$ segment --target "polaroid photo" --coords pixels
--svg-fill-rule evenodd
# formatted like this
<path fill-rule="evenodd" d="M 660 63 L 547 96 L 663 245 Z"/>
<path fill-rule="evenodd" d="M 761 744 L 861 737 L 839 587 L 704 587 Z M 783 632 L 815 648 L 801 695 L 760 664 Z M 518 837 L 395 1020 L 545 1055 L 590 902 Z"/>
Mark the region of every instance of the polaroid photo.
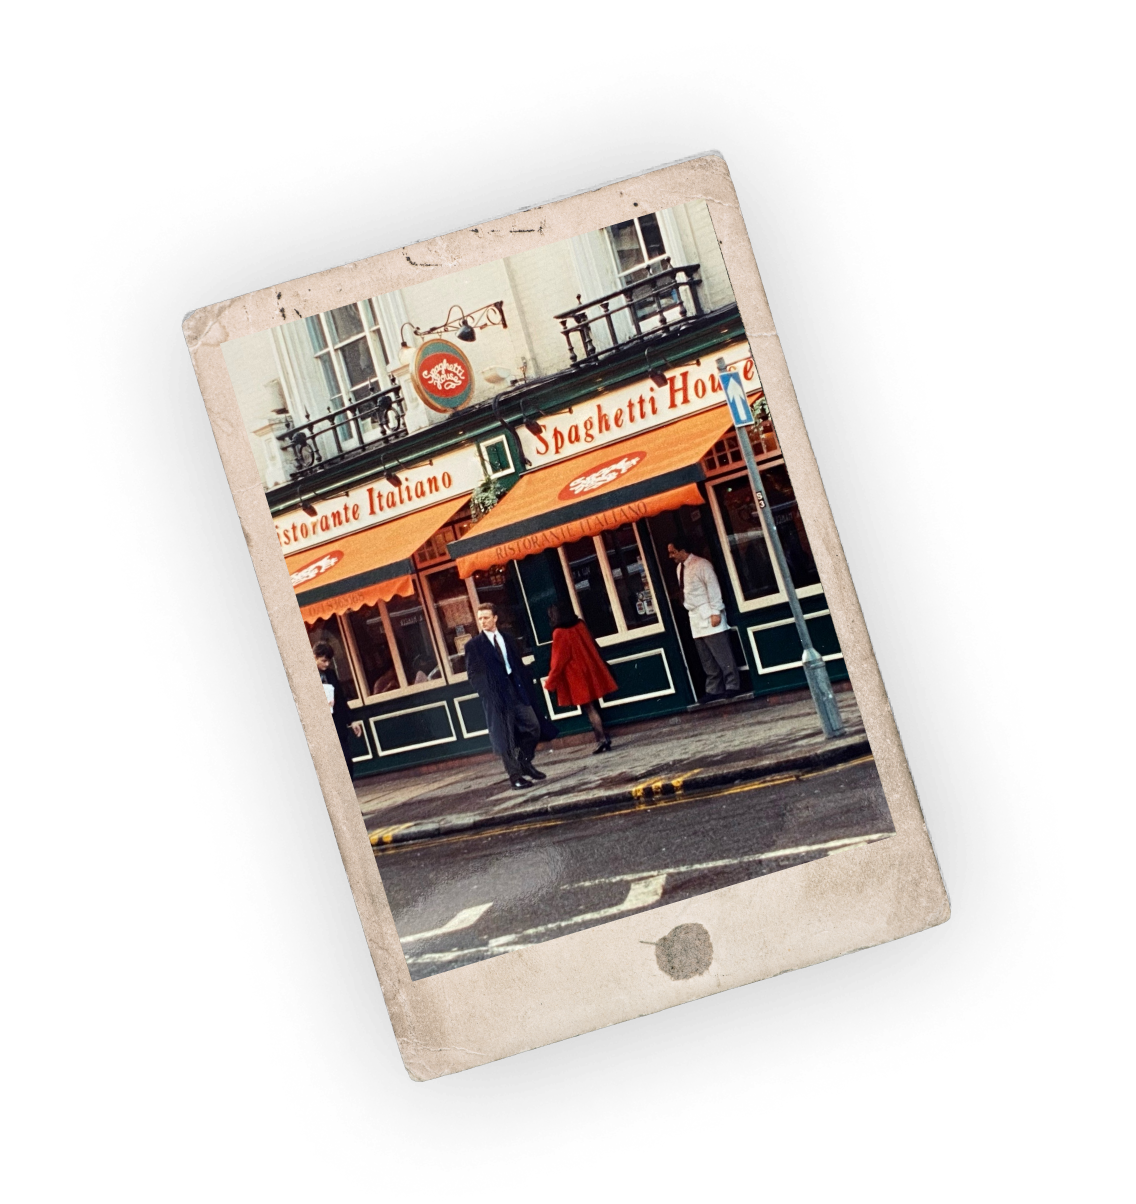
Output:
<path fill-rule="evenodd" d="M 709 155 L 193 312 L 183 328 L 405 1064 L 414 1079 L 435 1077 L 921 930 L 948 919 L 949 905 L 724 160 Z"/>

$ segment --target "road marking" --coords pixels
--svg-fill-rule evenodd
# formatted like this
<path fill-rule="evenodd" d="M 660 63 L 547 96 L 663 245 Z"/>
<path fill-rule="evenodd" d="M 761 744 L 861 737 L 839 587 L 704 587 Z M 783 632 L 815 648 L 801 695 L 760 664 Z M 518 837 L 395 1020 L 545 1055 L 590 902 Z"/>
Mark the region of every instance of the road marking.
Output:
<path fill-rule="evenodd" d="M 648 808 L 642 800 L 618 810 L 569 815 L 539 820 L 523 821 L 507 827 L 478 829 L 446 836 L 413 841 L 414 847 L 484 839 L 552 826 L 561 826 L 568 823 L 588 823 L 625 815 L 657 810 L 683 803 L 699 803 L 732 794 L 755 791 L 833 773 L 875 760 L 873 754 L 868 755 L 819 770 L 744 783 L 719 790 L 688 795 L 678 792 L 674 795 L 653 800 Z M 390 836 L 384 834 L 383 843 L 391 847 L 376 849 L 376 853 L 386 855 L 405 851 L 407 845 L 390 845 Z M 404 824 L 391 829 L 381 829 L 382 833 L 393 832 L 410 825 Z M 372 846 L 379 842 L 372 836 Z"/>
<path fill-rule="evenodd" d="M 627 895 L 621 904 L 578 915 L 566 920 L 552 922 L 509 935 L 492 938 L 488 943 L 488 948 L 496 950 L 502 946 L 518 942 L 526 938 L 583 923 L 588 923 L 634 910 L 651 906 L 660 901 L 667 875 L 663 873 L 656 873 L 648 876 L 638 875 L 630 884 Z"/>
<path fill-rule="evenodd" d="M 493 904 L 491 902 L 466 908 L 459 912 L 444 925 L 438 928 L 399 938 L 402 944 L 426 939 L 458 931 L 472 927 Z"/>
<path fill-rule="evenodd" d="M 581 914 L 567 920 L 550 923 L 505 936 L 490 939 L 486 945 L 475 946 L 407 956 L 408 965 L 439 964 L 472 958 L 477 959 L 499 955 L 521 946 L 529 938 L 540 938 L 544 934 L 578 924 L 589 923 L 654 905 L 659 902 L 668 875 L 763 860 L 768 860 L 817 852 L 827 855 L 842 849 L 886 839 L 894 833 L 879 833 L 855 838 L 848 838 L 770 851 L 744 857 L 684 866 L 647 874 L 627 874 L 608 879 L 597 879 L 573 885 L 583 887 L 626 881 L 629 885 L 628 894 L 622 903 L 612 907 Z"/>
<path fill-rule="evenodd" d="M 465 948 L 415 955 L 409 953 L 405 954 L 405 959 L 408 965 L 437 964 L 462 960 L 471 957 L 475 960 L 483 960 L 487 957 L 498 956 L 512 951 L 508 948 L 490 949 L 484 946 L 473 946 Z"/>
<path fill-rule="evenodd" d="M 894 833 L 878 833 L 864 836 L 831 840 L 814 844 L 769 850 L 761 853 L 672 867 L 654 872 L 664 876 L 689 873 L 764 860 L 772 860 L 803 855 L 813 852 L 831 852 L 856 845 L 870 843 L 886 838 Z M 560 890 L 592 887 L 609 883 L 638 880 L 645 872 L 631 873 L 561 885 Z"/>

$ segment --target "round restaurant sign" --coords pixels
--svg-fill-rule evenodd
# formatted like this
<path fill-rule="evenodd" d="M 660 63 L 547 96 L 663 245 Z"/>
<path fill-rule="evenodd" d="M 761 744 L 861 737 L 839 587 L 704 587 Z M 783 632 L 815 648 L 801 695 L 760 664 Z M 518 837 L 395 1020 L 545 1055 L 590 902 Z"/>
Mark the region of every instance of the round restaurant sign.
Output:
<path fill-rule="evenodd" d="M 626 453 L 617 459 L 605 462 L 588 470 L 573 480 L 561 490 L 558 496 L 561 501 L 573 500 L 612 483 L 640 464 L 646 457 L 646 451 L 638 450 Z"/>
<path fill-rule="evenodd" d="M 448 413 L 459 409 L 471 399 L 474 389 L 474 377 L 470 361 L 460 348 L 443 339 L 427 339 L 416 351 L 412 375 L 416 393 L 428 407 L 438 412 Z"/>

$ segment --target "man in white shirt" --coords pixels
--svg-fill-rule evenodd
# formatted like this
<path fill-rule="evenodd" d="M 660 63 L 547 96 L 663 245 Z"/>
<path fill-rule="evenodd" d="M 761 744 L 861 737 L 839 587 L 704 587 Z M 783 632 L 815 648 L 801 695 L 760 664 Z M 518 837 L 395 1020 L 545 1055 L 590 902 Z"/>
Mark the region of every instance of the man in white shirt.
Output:
<path fill-rule="evenodd" d="M 668 556 L 676 564 L 679 584 L 701 664 L 706 674 L 705 692 L 701 702 L 736 696 L 740 691 L 740 678 L 728 635 L 723 598 L 716 572 L 709 561 L 690 552 L 681 536 L 677 536 L 667 545 Z"/>

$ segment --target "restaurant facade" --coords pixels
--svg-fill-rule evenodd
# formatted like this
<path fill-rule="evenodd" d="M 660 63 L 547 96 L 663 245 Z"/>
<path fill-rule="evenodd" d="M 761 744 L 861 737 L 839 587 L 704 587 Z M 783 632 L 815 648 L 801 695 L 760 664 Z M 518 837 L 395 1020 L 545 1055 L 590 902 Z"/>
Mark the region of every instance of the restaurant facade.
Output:
<path fill-rule="evenodd" d="M 310 360 L 307 379 L 326 382 L 329 403 L 321 414 L 296 401 L 298 371 L 276 351 L 277 377 L 265 384 L 272 412 L 250 420 L 275 527 L 310 639 L 333 646 L 336 670 L 364 732 L 349 748 L 355 778 L 489 751 L 485 715 L 465 673 L 464 646 L 477 632 L 476 605 L 492 601 L 538 683 L 547 674 L 551 647 L 550 605 L 574 609 L 593 633 L 619 688 L 599 703 L 608 727 L 684 713 L 696 703 L 705 681 L 666 546 L 678 535 L 713 563 L 721 584 L 743 691 L 766 695 L 804 688 L 800 643 L 766 531 L 775 522 L 814 643 L 835 681 L 846 676 L 836 634 L 736 304 L 719 263 L 677 261 L 677 245 L 696 219 L 671 212 L 600 231 L 590 247 L 608 250 L 608 289 L 586 301 L 579 270 L 564 282 L 569 305 L 557 309 L 554 291 L 544 317 L 561 353 L 529 354 L 518 371 L 477 362 L 470 352 L 520 323 L 536 328 L 541 315 L 533 290 L 524 306 L 513 294 L 478 309 L 460 305 L 434 328 L 423 330 L 387 297 L 355 303 L 352 323 L 340 311 L 292 324 L 291 351 Z M 757 509 L 718 376 L 720 359 L 741 375 L 758 422 L 748 430 L 770 506 Z M 542 687 L 543 707 L 564 734 L 588 729 L 578 708 L 560 708 Z M 718 250 L 702 240 L 703 261 Z"/>

